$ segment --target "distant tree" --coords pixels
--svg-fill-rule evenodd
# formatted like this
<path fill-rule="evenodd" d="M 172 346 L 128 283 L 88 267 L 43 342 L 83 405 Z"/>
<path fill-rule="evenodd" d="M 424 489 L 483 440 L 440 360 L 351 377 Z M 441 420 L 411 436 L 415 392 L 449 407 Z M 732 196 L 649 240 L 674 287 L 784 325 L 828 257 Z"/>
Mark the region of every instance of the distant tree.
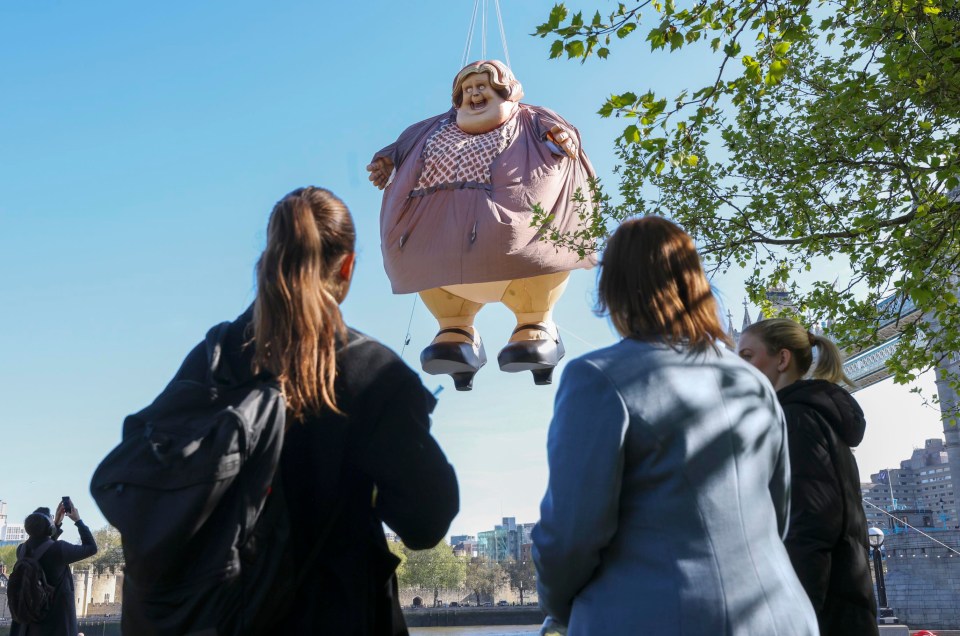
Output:
<path fill-rule="evenodd" d="M 432 589 L 434 593 L 434 606 L 438 604 L 440 588 L 459 589 L 463 587 L 466 570 L 466 564 L 465 559 L 454 555 L 451 546 L 442 542 L 429 550 L 411 550 L 405 546 L 401 546 L 402 555 L 402 562 L 398 569 L 399 584 L 404 587 L 410 587 L 422 589 Z"/>
<path fill-rule="evenodd" d="M 0 564 L 3 564 L 6 568 L 7 575 L 8 577 L 16 561 L 16 545 L 0 546 Z"/>
<path fill-rule="evenodd" d="M 123 568 L 124 558 L 122 549 L 121 536 L 117 529 L 108 525 L 92 532 L 98 548 L 96 554 L 77 563 L 75 567 L 83 568 L 87 567 L 92 569 L 99 574 L 109 570 L 114 573 Z"/>
<path fill-rule="evenodd" d="M 519 561 L 512 559 L 504 563 L 503 568 L 510 588 L 519 592 L 521 606 L 524 602 L 524 594 L 535 590 L 536 586 L 536 575 L 535 566 L 533 561 Z"/>
<path fill-rule="evenodd" d="M 492 596 L 506 584 L 507 577 L 502 566 L 498 563 L 482 558 L 473 558 L 466 564 L 465 587 L 475 596 L 477 605 L 481 603 L 481 596 Z"/>

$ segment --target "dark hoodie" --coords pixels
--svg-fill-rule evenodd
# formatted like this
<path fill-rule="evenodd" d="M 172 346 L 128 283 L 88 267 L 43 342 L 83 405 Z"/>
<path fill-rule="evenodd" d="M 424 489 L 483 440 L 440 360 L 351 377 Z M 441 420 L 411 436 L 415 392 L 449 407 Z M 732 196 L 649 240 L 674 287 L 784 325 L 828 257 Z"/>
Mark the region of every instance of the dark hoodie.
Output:
<path fill-rule="evenodd" d="M 861 503 L 859 471 L 851 449 L 862 441 L 866 422 L 862 410 L 850 393 L 833 383 L 822 380 L 801 380 L 778 391 L 778 397 L 786 415 L 791 469 L 791 508 L 790 523 L 785 543 L 795 570 L 817 613 L 822 636 L 878 635 L 876 607 L 869 567 L 866 520 Z"/>

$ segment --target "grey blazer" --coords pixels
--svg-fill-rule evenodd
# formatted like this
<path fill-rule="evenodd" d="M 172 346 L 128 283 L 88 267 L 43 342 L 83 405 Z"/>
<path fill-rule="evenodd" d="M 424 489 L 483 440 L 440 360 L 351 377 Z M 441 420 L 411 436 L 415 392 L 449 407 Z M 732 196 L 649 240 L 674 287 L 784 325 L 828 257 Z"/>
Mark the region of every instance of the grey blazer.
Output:
<path fill-rule="evenodd" d="M 771 385 L 760 373 L 728 351 L 694 354 L 628 339 L 570 362 L 562 375 L 548 437 L 549 484 L 541 506 L 541 520 L 532 533 L 540 602 L 550 615 L 568 626 L 570 636 L 625 634 L 669 634 L 673 636 L 809 636 L 819 634 L 815 614 L 792 568 L 782 541 L 789 513 L 789 466 L 784 418 Z"/>

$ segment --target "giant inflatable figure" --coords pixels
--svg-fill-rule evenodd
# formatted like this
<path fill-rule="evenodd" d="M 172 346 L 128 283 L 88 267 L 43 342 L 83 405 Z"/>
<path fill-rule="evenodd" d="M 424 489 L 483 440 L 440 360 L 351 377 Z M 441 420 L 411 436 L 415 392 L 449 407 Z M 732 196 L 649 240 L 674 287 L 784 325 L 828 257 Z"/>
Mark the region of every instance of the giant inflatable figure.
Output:
<path fill-rule="evenodd" d="M 385 267 L 395 293 L 418 293 L 441 327 L 431 344 L 421 354 L 421 365 L 428 374 L 450 374 L 458 390 L 471 390 L 473 377 L 486 361 L 484 346 L 474 326 L 475 316 L 485 303 L 502 302 L 516 315 L 517 325 L 508 343 L 497 355 L 501 370 L 509 372 L 532 371 L 536 384 L 550 384 L 554 368 L 565 353 L 551 310 L 564 290 L 571 269 L 593 267 L 594 261 L 540 239 L 541 229 L 531 226 L 531 213 L 536 203 L 553 216 L 551 226 L 565 232 L 576 230 L 581 222 L 574 196 L 578 189 L 589 202 L 589 180 L 595 173 L 582 149 L 578 131 L 552 110 L 519 103 L 523 89 L 510 70 L 500 61 L 481 61 L 465 66 L 453 80 L 452 110 L 408 127 L 395 142 L 377 152 L 367 168 L 371 182 L 384 191 L 381 213 L 381 244 Z"/>

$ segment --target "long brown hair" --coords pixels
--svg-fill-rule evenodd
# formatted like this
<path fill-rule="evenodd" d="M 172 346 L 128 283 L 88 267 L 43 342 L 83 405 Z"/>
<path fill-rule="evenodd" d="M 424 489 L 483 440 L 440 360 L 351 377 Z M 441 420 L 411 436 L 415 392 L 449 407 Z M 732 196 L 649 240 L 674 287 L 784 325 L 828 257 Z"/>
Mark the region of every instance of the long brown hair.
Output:
<path fill-rule="evenodd" d="M 355 229 L 350 213 L 344 203 L 330 191 L 320 188 L 308 187 L 295 190 L 284 197 L 273 208 L 268 225 L 266 247 L 257 264 L 257 292 L 253 313 L 254 372 L 269 371 L 278 378 L 290 414 L 295 421 L 319 412 L 325 407 L 337 411 L 334 389 L 336 370 L 335 352 L 338 339 L 346 330 L 339 307 L 340 286 L 345 284 L 338 275 L 343 259 L 354 251 Z"/>
<path fill-rule="evenodd" d="M 784 349 L 789 350 L 797 364 L 797 369 L 802 376 L 809 372 L 813 361 L 813 347 L 818 348 L 818 357 L 816 366 L 811 374 L 813 378 L 826 380 L 838 384 L 843 382 L 852 387 L 857 385 L 843 371 L 843 358 L 837 346 L 830 340 L 824 336 L 812 333 L 794 320 L 778 318 L 759 321 L 748 326 L 743 332 L 752 334 L 761 340 L 771 356 Z"/>
<path fill-rule="evenodd" d="M 661 217 L 649 216 L 624 221 L 610 239 L 603 254 L 598 286 L 597 313 L 609 315 L 620 336 L 646 340 L 659 340 L 675 345 L 687 345 L 697 352 L 716 345 L 716 341 L 731 342 L 721 325 L 717 306 L 692 238 L 675 224 Z"/>

